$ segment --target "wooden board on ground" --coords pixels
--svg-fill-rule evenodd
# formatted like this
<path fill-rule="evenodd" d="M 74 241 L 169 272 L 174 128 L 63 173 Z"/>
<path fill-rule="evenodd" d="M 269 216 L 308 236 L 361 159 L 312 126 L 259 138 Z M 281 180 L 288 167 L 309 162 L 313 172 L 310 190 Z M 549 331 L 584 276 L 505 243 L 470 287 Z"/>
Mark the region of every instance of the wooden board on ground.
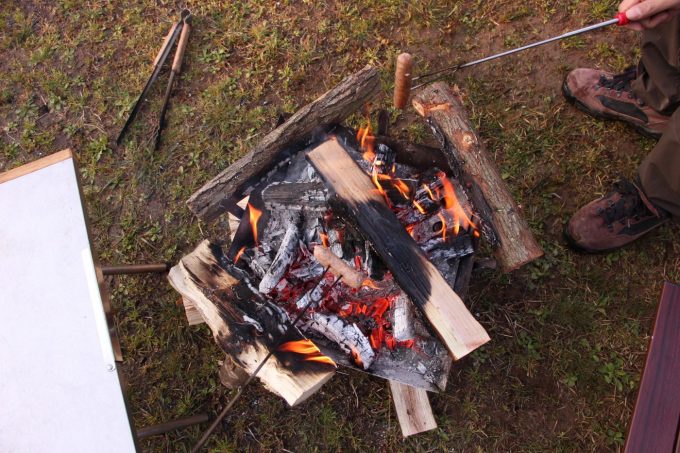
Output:
<path fill-rule="evenodd" d="M 216 341 L 235 363 L 251 375 L 268 353 L 283 343 L 301 341 L 305 339 L 296 328 L 289 330 L 290 320 L 281 309 L 271 304 L 258 302 L 245 284 L 228 272 L 222 265 L 221 249 L 205 240 L 190 254 L 184 257 L 170 272 L 168 277 L 172 286 L 197 309 L 210 328 Z M 277 351 L 268 361 L 257 376 L 268 389 L 282 397 L 292 406 L 300 403 L 312 395 L 334 374 L 336 367 L 323 362 L 308 360 L 310 356 L 287 351 Z"/>
<path fill-rule="evenodd" d="M 413 387 L 390 380 L 389 382 L 391 393 L 395 408 L 402 432 L 403 437 L 406 437 L 437 428 L 437 424 L 434 418 L 427 393 L 425 390 Z"/>
<path fill-rule="evenodd" d="M 191 211 L 200 218 L 207 221 L 215 219 L 244 196 L 248 184 L 269 170 L 275 165 L 280 153 L 298 143 L 309 139 L 313 132 L 323 126 L 338 123 L 360 109 L 380 91 L 380 78 L 377 70 L 369 65 L 356 73 L 345 78 L 341 83 L 298 111 L 280 126 L 268 134 L 247 154 L 206 184 L 190 197 L 187 203 Z"/>
<path fill-rule="evenodd" d="M 494 236 L 499 243 L 495 248 L 495 255 L 504 272 L 510 272 L 542 256 L 544 252 L 537 242 L 512 195 L 506 182 L 502 179 L 497 165 L 472 127 L 457 89 L 451 90 L 444 82 L 436 82 L 422 89 L 412 100 L 413 105 L 420 114 L 425 117 L 440 141 L 451 168 L 460 172 L 464 182 L 472 186 L 471 198 L 476 212 L 493 227 L 493 233 L 483 226 L 482 231 Z"/>
<path fill-rule="evenodd" d="M 369 178 L 343 148 L 336 139 L 330 139 L 311 151 L 307 157 L 334 195 L 331 202 L 348 221 L 353 222 L 372 244 L 400 286 L 408 295 L 413 303 L 420 309 L 455 361 L 489 341 L 489 335 L 472 315 L 417 244 L 405 230 Z"/>

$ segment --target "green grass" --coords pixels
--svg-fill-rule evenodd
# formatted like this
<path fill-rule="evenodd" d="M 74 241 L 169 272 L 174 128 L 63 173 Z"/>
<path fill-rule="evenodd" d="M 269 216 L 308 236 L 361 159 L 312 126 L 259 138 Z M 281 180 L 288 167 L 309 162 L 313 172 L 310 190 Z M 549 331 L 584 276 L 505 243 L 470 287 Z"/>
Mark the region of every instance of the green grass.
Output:
<path fill-rule="evenodd" d="M 6 170 L 69 146 L 78 154 L 95 247 L 105 263 L 175 262 L 204 237 L 225 239 L 226 223 L 203 224 L 190 214 L 183 203 L 194 190 L 249 150 L 275 123 L 279 112 L 292 112 L 369 62 L 380 69 L 384 93 L 374 107 L 390 107 L 394 56 L 403 50 L 414 53 L 418 73 L 479 57 L 611 17 L 616 1 L 558 2 L 551 0 L 464 2 L 374 0 L 366 2 L 254 1 L 189 1 L 195 18 L 182 76 L 177 82 L 160 151 L 154 153 L 151 142 L 165 81 L 162 76 L 122 147 L 115 148 L 114 139 L 145 81 L 162 38 L 177 14 L 148 0 L 121 2 L 63 0 L 47 6 L 44 2 L 10 2 L 0 13 L 0 170 Z M 579 206 L 607 190 L 616 177 L 633 175 L 640 160 L 654 145 L 623 126 L 586 117 L 565 103 L 560 94 L 561 79 L 569 69 L 585 65 L 619 71 L 639 57 L 637 34 L 613 28 L 471 69 L 446 79 L 464 88 L 472 120 L 496 160 L 547 255 L 509 276 L 487 271 L 475 276 L 470 303 L 494 340 L 454 366 L 448 391 L 431 398 L 439 429 L 403 441 L 384 381 L 353 372 L 339 374 L 306 404 L 293 409 L 258 385 L 249 388 L 211 441 L 212 451 L 599 451 L 621 448 L 630 416 L 662 280 L 680 280 L 678 226 L 666 226 L 625 250 L 606 256 L 587 256 L 571 252 L 560 236 L 564 223 Z M 216 413 L 228 397 L 217 376 L 218 350 L 205 326 L 187 327 L 175 293 L 160 276 L 114 278 L 109 283 L 125 360 L 124 366 L 133 421 L 137 428 L 200 412 Z M 186 451 L 200 434 L 196 426 L 141 442 L 145 451 Z M 397 120 L 394 133 L 414 141 L 434 143 L 428 129 L 409 111 Z"/>

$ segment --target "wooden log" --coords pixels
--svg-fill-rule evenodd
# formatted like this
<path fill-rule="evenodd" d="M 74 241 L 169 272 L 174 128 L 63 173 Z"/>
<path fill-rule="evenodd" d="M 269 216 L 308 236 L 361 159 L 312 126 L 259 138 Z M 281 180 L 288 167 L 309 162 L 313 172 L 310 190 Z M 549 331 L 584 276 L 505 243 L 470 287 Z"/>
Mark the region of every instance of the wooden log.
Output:
<path fill-rule="evenodd" d="M 437 428 L 437 424 L 434 418 L 426 390 L 409 386 L 395 381 L 390 380 L 389 384 L 393 401 L 401 429 L 403 437 L 406 437 Z"/>
<path fill-rule="evenodd" d="M 184 298 L 191 301 L 211 329 L 215 340 L 237 365 L 251 375 L 270 350 L 275 352 L 257 375 L 268 389 L 284 398 L 292 407 L 314 394 L 335 373 L 335 366 L 317 361 L 307 360 L 305 355 L 281 350 L 280 344 L 304 340 L 302 334 L 295 328 L 289 330 L 290 320 L 283 310 L 265 301 L 258 301 L 247 283 L 239 280 L 222 266 L 224 257 L 218 247 L 204 241 L 190 254 L 184 257 L 170 272 L 168 277 L 171 284 Z"/>
<path fill-rule="evenodd" d="M 460 171 L 464 181 L 473 184 L 472 199 L 476 212 L 492 225 L 498 242 L 495 248 L 495 255 L 504 272 L 510 272 L 542 256 L 543 251 L 535 239 L 500 173 L 496 164 L 473 129 L 467 115 L 458 89 L 451 90 L 444 82 L 437 82 L 422 89 L 414 98 L 412 102 L 415 108 L 428 122 L 441 142 L 451 168 Z"/>
<path fill-rule="evenodd" d="M 490 340 L 485 330 L 469 312 L 461 300 L 454 292 L 417 244 L 405 230 L 368 177 L 334 137 L 310 152 L 307 157 L 334 195 L 330 201 L 349 222 L 353 222 L 372 244 L 400 286 L 423 313 L 454 359 L 458 360 Z"/>
<path fill-rule="evenodd" d="M 377 70 L 369 65 L 365 68 L 346 78 L 337 86 L 301 109 L 280 126 L 268 134 L 247 154 L 206 184 L 190 197 L 187 203 L 191 211 L 196 215 L 206 221 L 215 219 L 225 211 L 230 203 L 224 203 L 231 199 L 240 199 L 247 194 L 249 184 L 271 169 L 276 162 L 281 152 L 294 146 L 302 141 L 307 140 L 314 130 L 322 126 L 341 122 L 371 100 L 380 91 L 380 78 Z"/>
<path fill-rule="evenodd" d="M 220 362 L 219 375 L 220 382 L 226 387 L 230 389 L 234 389 L 244 384 L 247 380 L 249 375 L 243 368 L 236 364 L 228 354 L 223 361 Z"/>

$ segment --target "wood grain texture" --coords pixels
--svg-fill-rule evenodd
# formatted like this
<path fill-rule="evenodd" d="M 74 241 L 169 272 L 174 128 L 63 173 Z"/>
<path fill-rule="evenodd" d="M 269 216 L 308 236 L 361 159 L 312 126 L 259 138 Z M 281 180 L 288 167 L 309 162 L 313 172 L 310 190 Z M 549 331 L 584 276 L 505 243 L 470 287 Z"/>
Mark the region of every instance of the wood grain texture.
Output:
<path fill-rule="evenodd" d="M 49 166 L 70 158 L 75 158 L 71 149 L 65 149 L 24 165 L 18 167 L 0 174 L 0 184 L 17 178 L 28 174 Z"/>
<path fill-rule="evenodd" d="M 647 354 L 646 362 L 624 451 L 628 453 L 659 452 L 677 452 L 680 423 L 680 286 L 667 283 L 664 286 Z"/>
<path fill-rule="evenodd" d="M 426 391 L 422 389 L 413 387 L 390 380 L 389 384 L 393 401 L 401 429 L 403 437 L 406 437 L 437 428 L 437 424 L 434 418 L 428 396 Z"/>
<path fill-rule="evenodd" d="M 414 98 L 412 102 L 416 110 L 428 120 L 442 144 L 451 168 L 460 171 L 465 182 L 472 182 L 473 188 L 471 196 L 477 213 L 492 224 L 497 238 L 500 244 L 495 248 L 495 255 L 504 272 L 510 272 L 542 256 L 543 250 L 535 239 L 517 204 L 511 194 L 508 186 L 502 178 L 495 162 L 472 127 L 467 115 L 459 93 L 456 89 L 452 90 L 443 82 L 437 82 L 422 89 Z M 476 194 L 481 191 L 481 196 Z"/>
<path fill-rule="evenodd" d="M 190 254 L 182 258 L 179 264 L 172 268 L 168 276 L 170 283 L 183 297 L 194 305 L 210 328 L 216 341 L 238 366 L 251 375 L 269 352 L 284 342 L 300 340 L 304 338 L 297 329 L 288 330 L 289 320 L 283 317 L 280 311 L 270 305 L 258 303 L 246 285 L 226 271 L 221 264 L 221 257 L 216 254 L 214 246 L 205 240 Z M 335 366 L 305 360 L 301 355 L 285 352 L 276 352 L 267 362 L 257 376 L 269 390 L 281 396 L 292 406 L 300 403 L 316 392 L 335 372 Z M 259 333 L 258 328 L 268 334 Z"/>
<path fill-rule="evenodd" d="M 327 185 L 334 193 L 332 203 L 340 214 L 355 225 L 371 242 L 375 250 L 385 263 L 400 286 L 425 316 L 454 359 L 458 360 L 490 340 L 488 334 L 472 315 L 417 244 L 405 230 L 368 177 L 335 139 L 330 139 L 311 151 L 307 157 Z"/>
<path fill-rule="evenodd" d="M 365 68 L 346 78 L 338 85 L 298 111 L 280 126 L 268 134 L 247 154 L 206 184 L 191 196 L 187 202 L 190 209 L 194 214 L 206 221 L 213 220 L 223 213 L 232 202 L 230 200 L 243 198 L 243 191 L 250 182 L 270 169 L 275 163 L 281 152 L 309 138 L 313 131 L 322 126 L 341 122 L 376 96 L 380 89 L 380 78 L 377 70 L 369 65 Z"/>

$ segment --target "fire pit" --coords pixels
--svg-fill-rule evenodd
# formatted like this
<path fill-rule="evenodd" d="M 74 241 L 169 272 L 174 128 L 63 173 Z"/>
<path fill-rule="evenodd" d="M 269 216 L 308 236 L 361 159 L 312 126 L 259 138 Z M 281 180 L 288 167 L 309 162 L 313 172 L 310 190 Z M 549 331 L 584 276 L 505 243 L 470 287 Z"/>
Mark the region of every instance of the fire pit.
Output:
<path fill-rule="evenodd" d="M 221 372 L 222 382 L 232 387 L 251 374 L 270 351 L 274 355 L 258 375 L 263 384 L 293 405 L 306 399 L 331 377 L 339 364 L 390 380 L 404 436 L 434 427 L 425 391 L 444 391 L 452 359 L 459 359 L 490 340 L 485 330 L 467 309 L 458 295 L 466 293 L 479 240 L 487 240 L 506 271 L 540 256 L 540 251 L 500 177 L 485 185 L 468 176 L 469 164 L 458 155 L 459 150 L 485 153 L 464 117 L 452 128 L 436 116 L 463 112 L 459 98 L 440 103 L 421 97 L 413 101 L 442 142 L 441 150 L 400 143 L 386 136 L 388 122 L 379 121 L 378 135 L 371 134 L 370 121 L 356 132 L 340 125 L 341 121 L 377 93 L 377 72 L 367 67 L 291 117 L 249 154 L 194 195 L 188 204 L 200 216 L 212 219 L 226 210 L 237 220 L 228 249 L 224 240 L 206 241 L 171 270 L 170 282 L 182 295 L 190 323 L 207 322 L 227 358 Z M 290 323 L 311 300 L 311 308 L 291 330 Z M 499 201 L 507 203 L 504 213 L 495 208 Z M 339 274 L 346 278 L 333 284 Z M 489 187 L 497 196 L 488 196 Z"/>

